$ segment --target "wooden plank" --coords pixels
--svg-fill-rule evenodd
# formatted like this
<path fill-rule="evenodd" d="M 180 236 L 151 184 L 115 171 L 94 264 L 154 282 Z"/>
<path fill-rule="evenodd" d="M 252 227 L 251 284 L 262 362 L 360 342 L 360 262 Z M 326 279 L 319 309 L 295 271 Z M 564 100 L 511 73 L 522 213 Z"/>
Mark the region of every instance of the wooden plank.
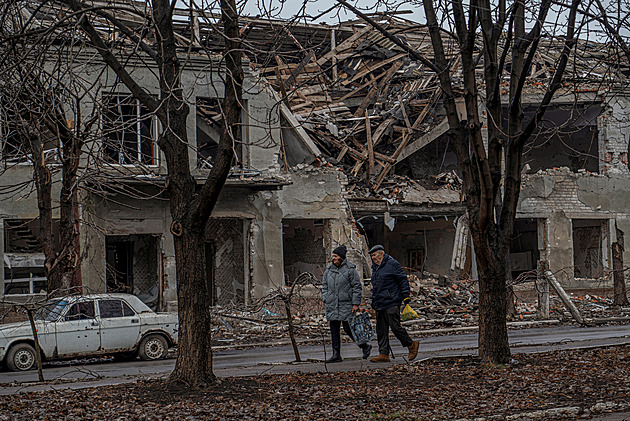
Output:
<path fill-rule="evenodd" d="M 405 104 L 400 94 L 398 94 L 398 98 L 402 114 L 407 128 L 411 129 L 411 127 L 412 127 L 407 114 Z"/>
<path fill-rule="evenodd" d="M 320 67 L 337 54 L 343 51 L 353 48 L 354 43 L 366 36 L 373 30 L 372 26 L 368 25 L 345 40 L 334 49 L 330 51 L 316 61 Z"/>
<path fill-rule="evenodd" d="M 403 64 L 403 60 L 399 60 L 392 65 L 378 85 L 372 88 L 359 107 L 355 112 L 354 117 L 361 117 L 365 115 L 365 112 L 368 106 L 374 101 L 379 90 L 383 88 L 393 77 Z"/>
<path fill-rule="evenodd" d="M 406 53 L 401 53 L 388 59 L 378 62 L 378 64 L 370 68 L 367 64 L 364 64 L 365 69 L 359 72 L 353 77 L 349 80 L 343 81 L 341 83 L 342 86 L 346 86 L 351 83 L 360 78 L 381 68 L 406 56 Z"/>
<path fill-rule="evenodd" d="M 371 125 L 368 117 L 365 120 L 366 136 L 368 155 L 368 165 L 367 172 L 368 186 L 369 184 L 369 178 L 374 170 L 374 151 L 372 142 L 371 129 Z"/>
<path fill-rule="evenodd" d="M 311 60 L 315 58 L 315 55 L 313 51 L 310 51 L 299 64 L 297 68 L 295 69 L 283 84 L 284 88 L 286 89 L 290 87 L 294 84 L 298 75 L 303 71 L 306 66 Z"/>

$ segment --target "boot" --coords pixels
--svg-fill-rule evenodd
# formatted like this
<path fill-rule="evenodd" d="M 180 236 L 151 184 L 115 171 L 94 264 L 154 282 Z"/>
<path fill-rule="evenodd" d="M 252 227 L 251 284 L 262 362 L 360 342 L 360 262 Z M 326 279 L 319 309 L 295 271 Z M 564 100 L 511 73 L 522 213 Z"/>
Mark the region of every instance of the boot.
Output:
<path fill-rule="evenodd" d="M 340 329 L 339 325 L 335 326 L 331 323 L 330 329 L 331 333 L 331 343 L 333 352 L 331 358 L 325 361 L 326 364 L 333 363 L 341 362 L 342 360 L 340 351 L 341 347 L 341 340 Z"/>
<path fill-rule="evenodd" d="M 380 354 L 376 357 L 370 358 L 370 361 L 373 362 L 389 362 L 390 360 L 389 356 L 386 354 Z"/>
<path fill-rule="evenodd" d="M 414 360 L 416 357 L 418 353 L 419 343 L 418 341 L 413 341 L 411 345 L 409 346 L 408 351 L 409 349 L 408 360 L 410 361 Z"/>
<path fill-rule="evenodd" d="M 362 357 L 363 359 L 367 359 L 370 356 L 372 348 L 372 345 L 371 345 L 367 343 L 360 345 L 360 349 L 361 348 L 363 352 Z"/>

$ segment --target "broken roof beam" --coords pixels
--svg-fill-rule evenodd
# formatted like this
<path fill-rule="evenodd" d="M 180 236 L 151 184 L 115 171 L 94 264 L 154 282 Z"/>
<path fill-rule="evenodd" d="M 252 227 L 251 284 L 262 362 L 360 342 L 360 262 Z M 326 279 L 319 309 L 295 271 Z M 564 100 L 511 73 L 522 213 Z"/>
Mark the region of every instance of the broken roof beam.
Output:
<path fill-rule="evenodd" d="M 275 90 L 268 86 L 266 88 L 273 99 L 278 105 L 281 114 L 291 126 L 297 136 L 312 155 L 313 162 L 321 155 L 321 152 L 310 137 L 303 128 L 301 123 L 297 121 L 294 115 L 287 106 L 278 96 Z"/>
<path fill-rule="evenodd" d="M 333 57 L 341 52 L 354 48 L 356 44 L 369 34 L 373 29 L 369 24 L 367 26 L 354 34 L 345 40 L 341 43 L 334 49 L 330 51 L 316 61 L 320 67 Z"/>
<path fill-rule="evenodd" d="M 441 122 L 428 133 L 427 133 L 409 145 L 404 148 L 401 152 L 399 159 L 401 161 L 407 158 L 421 149 L 444 134 L 448 132 L 449 128 L 449 124 L 445 117 Z"/>
<path fill-rule="evenodd" d="M 382 90 L 387 83 L 391 80 L 396 73 L 403 65 L 403 60 L 399 60 L 392 65 L 388 70 L 382 80 L 370 90 L 359 107 L 354 114 L 355 117 L 360 117 L 364 116 L 368 106 L 376 99 L 378 92 Z"/>

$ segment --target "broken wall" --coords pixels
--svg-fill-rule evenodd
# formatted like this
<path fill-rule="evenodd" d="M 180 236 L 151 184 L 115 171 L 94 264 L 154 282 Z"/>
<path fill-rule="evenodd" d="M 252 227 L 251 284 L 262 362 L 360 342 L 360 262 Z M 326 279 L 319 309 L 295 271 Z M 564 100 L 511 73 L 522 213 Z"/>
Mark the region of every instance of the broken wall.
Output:
<path fill-rule="evenodd" d="M 590 220 L 599 224 L 600 220 L 609 221 L 613 226 L 616 220 L 619 226 L 627 227 L 627 221 L 630 217 L 630 179 L 616 174 L 598 175 L 585 172 L 574 173 L 565 168 L 561 168 L 524 176 L 518 211 L 518 217 L 546 218 L 545 256 L 549 262 L 551 271 L 557 274 L 558 279 L 569 288 L 592 288 L 602 286 L 602 279 L 576 279 L 574 269 L 574 257 L 575 243 L 573 221 Z M 611 268 L 610 253 L 610 246 L 614 240 L 609 229 L 601 229 L 604 252 L 601 254 L 603 267 Z M 606 286 L 610 283 L 610 279 L 604 279 Z M 630 258 L 624 251 L 624 259 Z"/>

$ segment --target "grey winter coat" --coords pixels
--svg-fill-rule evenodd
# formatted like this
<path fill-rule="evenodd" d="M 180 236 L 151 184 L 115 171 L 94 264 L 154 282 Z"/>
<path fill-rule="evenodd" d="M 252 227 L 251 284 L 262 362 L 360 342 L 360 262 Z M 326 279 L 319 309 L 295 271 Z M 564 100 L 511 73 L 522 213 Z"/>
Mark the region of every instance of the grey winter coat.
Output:
<path fill-rule="evenodd" d="M 352 314 L 352 305 L 361 305 L 362 297 L 362 284 L 355 264 L 344 260 L 338 268 L 332 263 L 329 264 L 324 274 L 322 282 L 322 298 L 326 307 L 326 317 L 328 321 L 344 321 L 349 319 Z"/>

